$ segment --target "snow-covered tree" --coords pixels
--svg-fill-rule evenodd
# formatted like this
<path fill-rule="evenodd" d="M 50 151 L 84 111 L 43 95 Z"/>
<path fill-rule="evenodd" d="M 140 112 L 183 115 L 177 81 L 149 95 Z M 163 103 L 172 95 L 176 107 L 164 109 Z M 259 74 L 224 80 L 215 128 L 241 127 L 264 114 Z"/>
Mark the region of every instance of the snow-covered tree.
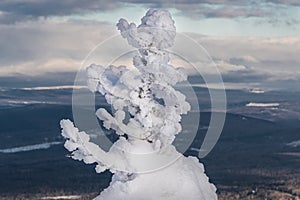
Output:
<path fill-rule="evenodd" d="M 72 159 L 83 160 L 86 164 L 96 163 L 96 171 L 100 173 L 108 169 L 114 174 L 111 184 L 95 199 L 102 200 L 139 200 L 143 199 L 147 200 L 154 199 L 175 200 L 184 198 L 193 200 L 206 199 L 217 199 L 216 188 L 209 183 L 203 167 L 196 158 L 182 156 L 172 144 L 176 135 L 180 133 L 182 128 L 180 123 L 182 114 L 186 114 L 190 109 L 190 105 L 182 93 L 174 89 L 174 85 L 187 79 L 187 76 L 183 68 L 172 66 L 169 62 L 170 57 L 166 49 L 172 46 L 175 40 L 176 30 L 170 13 L 164 10 L 150 9 L 141 20 L 141 24 L 137 26 L 133 23 L 129 23 L 124 19 L 120 19 L 117 26 L 123 36 L 129 44 L 138 49 L 138 54 L 133 59 L 134 69 L 130 69 L 125 66 L 104 66 L 93 64 L 87 68 L 88 88 L 93 92 L 98 92 L 105 96 L 107 103 L 112 105 L 113 111 L 109 112 L 103 108 L 97 110 L 96 115 L 102 121 L 105 128 L 114 130 L 119 136 L 118 141 L 114 143 L 108 152 L 103 151 L 99 146 L 91 142 L 88 134 L 75 128 L 72 122 L 68 120 L 61 120 L 62 134 L 66 139 L 65 146 L 72 153 Z"/>

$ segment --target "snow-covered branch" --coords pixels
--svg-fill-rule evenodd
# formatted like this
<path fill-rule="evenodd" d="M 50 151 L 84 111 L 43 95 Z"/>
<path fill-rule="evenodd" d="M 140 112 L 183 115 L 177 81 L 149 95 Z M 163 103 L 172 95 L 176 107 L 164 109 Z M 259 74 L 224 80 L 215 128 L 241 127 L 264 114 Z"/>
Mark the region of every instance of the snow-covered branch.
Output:
<path fill-rule="evenodd" d="M 112 114 L 103 108 L 98 109 L 96 112 L 97 117 L 102 120 L 105 128 L 115 130 L 118 135 L 127 137 L 133 139 L 146 140 L 152 143 L 160 144 L 160 148 L 170 145 L 181 130 L 180 119 L 181 121 L 181 114 L 186 114 L 190 109 L 189 103 L 185 101 L 185 96 L 181 93 L 173 88 L 176 83 L 186 80 L 187 77 L 183 68 L 176 68 L 169 64 L 169 53 L 164 49 L 173 45 L 176 33 L 176 29 L 170 14 L 166 11 L 162 10 L 149 10 L 140 22 L 142 22 L 138 27 L 133 23 L 128 23 L 125 19 L 121 19 L 117 25 L 123 37 L 127 39 L 128 43 L 138 49 L 137 54 L 133 59 L 133 63 L 137 70 L 131 70 L 124 66 L 104 66 L 93 64 L 87 68 L 88 88 L 93 92 L 98 92 L 105 96 L 107 103 L 112 105 L 113 109 Z M 63 133 L 64 137 L 69 138 L 65 145 L 67 149 L 73 152 L 72 158 L 82 160 L 87 163 L 95 162 L 104 167 L 109 168 L 112 164 L 108 162 L 107 153 L 89 141 L 89 137 L 85 132 L 80 132 L 68 121 L 62 121 Z"/>
<path fill-rule="evenodd" d="M 76 160 L 83 161 L 87 164 L 97 163 L 95 170 L 98 174 L 108 169 L 114 172 L 119 171 L 127 172 L 134 171 L 130 167 L 126 158 L 121 150 L 121 148 L 111 147 L 111 150 L 108 152 L 103 151 L 99 146 L 94 143 L 90 142 L 90 136 L 83 131 L 79 132 L 79 131 L 70 120 L 61 120 L 60 124 L 62 128 L 62 134 L 66 141 L 64 147 L 71 152 L 70 157 Z"/>
<path fill-rule="evenodd" d="M 61 120 L 62 134 L 66 139 L 65 148 L 69 150 L 73 159 L 83 161 L 88 164 L 96 163 L 96 170 L 99 174 L 108 168 L 114 174 L 110 186 L 101 193 L 95 200 L 124 200 L 157 199 L 176 200 L 187 199 L 196 200 L 217 199 L 216 188 L 210 184 L 202 166 L 196 158 L 186 157 L 179 153 L 172 144 L 176 135 L 180 133 L 182 128 L 180 123 L 182 114 L 187 114 L 191 107 L 183 94 L 174 88 L 175 83 L 187 80 L 187 76 L 183 68 L 172 66 L 169 62 L 170 58 L 167 48 L 173 45 L 176 33 L 176 28 L 169 12 L 162 10 L 150 9 L 142 19 L 140 25 L 129 23 L 124 19 L 120 19 L 117 26 L 123 36 L 132 46 L 137 48 L 136 55 L 132 58 L 135 69 L 131 70 L 125 66 L 104 66 L 93 64 L 87 68 L 88 88 L 93 92 L 98 92 L 105 96 L 106 102 L 112 106 L 111 113 L 102 107 L 96 111 L 96 116 L 103 121 L 104 128 L 114 130 L 119 135 L 119 139 L 113 144 L 108 152 L 103 151 L 99 146 L 91 142 L 88 134 L 75 128 L 72 122 L 68 120 Z M 150 186 L 152 192 L 145 196 L 145 191 L 149 191 Z"/>

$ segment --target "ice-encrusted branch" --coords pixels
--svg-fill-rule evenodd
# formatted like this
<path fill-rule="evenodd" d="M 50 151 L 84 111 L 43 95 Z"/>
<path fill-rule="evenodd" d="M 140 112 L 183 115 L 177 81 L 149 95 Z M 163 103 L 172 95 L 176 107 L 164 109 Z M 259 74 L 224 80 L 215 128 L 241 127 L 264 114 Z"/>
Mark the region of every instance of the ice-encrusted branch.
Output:
<path fill-rule="evenodd" d="M 179 123 L 181 119 L 180 115 L 186 113 L 190 108 L 189 104 L 185 101 L 185 96 L 180 92 L 175 90 L 172 86 L 179 82 L 186 80 L 187 77 L 183 68 L 176 68 L 169 64 L 169 55 L 165 48 L 170 47 L 174 42 L 176 31 L 173 21 L 169 13 L 163 10 L 149 10 L 143 18 L 141 25 L 137 26 L 133 23 L 128 23 L 125 19 L 121 19 L 117 25 L 123 37 L 127 39 L 128 43 L 138 49 L 139 54 L 133 58 L 133 63 L 137 70 L 129 70 L 122 66 L 111 66 L 108 68 L 94 64 L 87 68 L 90 90 L 94 92 L 99 92 L 105 96 L 108 103 L 112 105 L 117 112 L 113 115 L 101 108 L 97 112 L 97 116 L 104 121 L 104 127 L 113 129 L 120 135 L 124 134 L 141 139 L 147 139 L 151 141 L 160 140 L 162 145 L 166 145 L 171 144 L 175 137 L 181 130 L 181 126 Z M 127 124 L 123 123 L 125 114 L 129 113 L 131 117 Z"/>
<path fill-rule="evenodd" d="M 107 103 L 112 105 L 113 110 L 112 114 L 103 108 L 98 109 L 96 112 L 97 117 L 102 120 L 105 128 L 115 130 L 116 134 L 123 136 L 123 135 L 132 140 L 144 140 L 154 144 L 155 148 L 161 149 L 172 144 L 176 136 L 181 130 L 181 115 L 186 113 L 191 109 L 183 94 L 175 90 L 173 86 L 177 83 L 186 80 L 187 76 L 183 68 L 172 66 L 169 62 L 169 53 L 165 49 L 173 45 L 176 33 L 176 28 L 169 12 L 162 10 L 150 9 L 141 20 L 141 24 L 137 26 L 133 23 L 129 23 L 124 19 L 120 19 L 117 26 L 120 31 L 122 36 L 127 40 L 129 44 L 138 49 L 137 54 L 133 59 L 135 69 L 131 70 L 125 66 L 104 66 L 93 64 L 87 68 L 88 88 L 93 92 L 98 92 L 105 96 Z M 85 133 L 76 131 L 64 123 L 61 125 L 65 131 L 73 130 L 73 134 L 67 136 L 66 148 L 72 146 L 69 150 L 74 151 L 75 159 L 81 158 L 86 162 L 97 162 L 101 166 L 108 168 L 112 165 L 107 157 L 111 150 L 107 153 L 96 147 L 86 139 L 89 137 Z M 84 143 L 75 139 L 84 136 Z M 95 151 L 95 155 L 89 155 Z M 81 133 L 81 136 L 74 136 Z M 94 148 L 90 151 L 89 152 L 89 148 Z"/>
<path fill-rule="evenodd" d="M 114 172 L 117 171 L 124 171 L 128 172 L 133 171 L 128 164 L 124 155 L 122 155 L 122 151 L 117 150 L 114 148 L 108 153 L 102 150 L 99 146 L 94 143 L 90 142 L 90 136 L 83 131 L 79 132 L 79 131 L 70 120 L 61 120 L 60 124 L 62 128 L 62 135 L 66 140 L 64 147 L 71 152 L 70 156 L 75 160 L 83 161 L 87 164 L 97 163 L 96 167 L 95 169 L 97 173 L 101 173 L 107 169 L 109 169 Z"/>
<path fill-rule="evenodd" d="M 217 200 L 216 189 L 208 180 L 203 167 L 196 158 L 183 156 L 172 143 L 177 135 L 181 130 L 181 115 L 186 113 L 191 109 L 183 94 L 174 88 L 174 84 L 188 79 L 183 68 L 172 66 L 169 62 L 170 57 L 167 48 L 173 45 L 176 31 L 171 15 L 167 11 L 151 9 L 145 15 L 138 26 L 133 23 L 128 23 L 125 19 L 121 19 L 117 25 L 122 35 L 133 47 L 137 48 L 136 54 L 133 58 L 134 69 L 130 69 L 124 66 L 104 66 L 93 64 L 87 68 L 88 88 L 93 92 L 98 92 L 104 96 L 108 104 L 112 106 L 112 112 L 100 107 L 96 112 L 97 117 L 103 121 L 104 128 L 114 130 L 119 135 L 119 139 L 112 145 L 108 152 L 103 151 L 99 146 L 91 142 L 88 134 L 75 128 L 72 122 L 68 120 L 61 120 L 62 134 L 66 139 L 65 146 L 71 153 L 72 159 L 82 160 L 86 163 L 96 163 L 96 172 L 101 172 L 108 169 L 114 174 L 109 187 L 105 189 L 93 200 L 117 200 L 164 199 L 168 200 L 197 199 Z"/>

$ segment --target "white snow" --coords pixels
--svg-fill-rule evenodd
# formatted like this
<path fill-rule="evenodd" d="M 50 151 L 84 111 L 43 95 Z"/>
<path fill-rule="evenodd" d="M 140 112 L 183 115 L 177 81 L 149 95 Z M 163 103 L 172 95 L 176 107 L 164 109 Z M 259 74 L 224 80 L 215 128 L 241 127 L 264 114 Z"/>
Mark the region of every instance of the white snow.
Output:
<path fill-rule="evenodd" d="M 289 146 L 292 147 L 296 147 L 300 146 L 300 140 L 296 141 L 294 141 L 286 144 Z"/>
<path fill-rule="evenodd" d="M 137 174 L 128 181 L 121 180 L 119 174 L 115 174 L 109 188 L 105 189 L 100 195 L 93 200 L 165 200 L 181 200 L 185 199 L 190 200 L 217 200 L 216 189 L 213 184 L 208 184 L 208 178 L 205 174 L 203 165 L 199 163 L 197 159 L 193 157 L 186 157 L 182 156 L 173 164 L 155 172 L 142 174 Z"/>
<path fill-rule="evenodd" d="M 169 47 L 173 45 L 176 33 L 176 29 L 174 25 L 174 22 L 169 12 L 162 10 L 150 9 L 146 14 L 141 20 L 141 24 L 137 27 L 136 24 L 132 23 L 129 24 L 125 19 L 120 19 L 117 25 L 123 37 L 126 38 L 129 44 L 137 48 L 143 48 L 151 46 L 151 47 L 155 47 L 158 49 L 163 49 Z"/>
<path fill-rule="evenodd" d="M 43 149 L 47 149 L 54 145 L 57 145 L 63 143 L 61 142 L 47 142 L 49 143 L 44 143 L 32 145 L 23 146 L 11 148 L 4 149 L 0 149 L 0 153 L 7 153 L 5 154 L 14 153 L 23 152 L 37 150 Z"/>
<path fill-rule="evenodd" d="M 54 102 L 44 101 L 40 101 L 30 100 L 26 101 L 20 100 L 7 100 L 7 103 L 10 104 L 21 104 L 25 105 L 36 104 L 54 104 Z"/>
<path fill-rule="evenodd" d="M 53 86 L 37 87 L 33 87 L 19 88 L 22 90 L 53 90 L 68 89 L 87 89 L 87 86 L 83 86 L 77 85 L 78 86 L 72 85 L 64 85 L 60 86 Z"/>
<path fill-rule="evenodd" d="M 281 105 L 278 103 L 257 103 L 251 102 L 245 105 L 248 107 L 277 107 Z"/>
<path fill-rule="evenodd" d="M 252 93 L 257 94 L 261 94 L 265 93 L 265 91 L 261 89 L 255 88 L 254 89 L 250 89 L 249 92 Z"/>
<path fill-rule="evenodd" d="M 97 110 L 96 115 L 102 121 L 105 128 L 115 130 L 119 137 L 107 153 L 97 145 L 90 141 L 90 136 L 83 131 L 78 130 L 70 120 L 61 120 L 62 134 L 66 141 L 64 145 L 71 153 L 73 159 L 82 161 L 87 164 L 96 163 L 96 172 L 100 173 L 108 169 L 114 174 L 109 187 L 102 192 L 95 200 L 180 200 L 184 199 L 195 200 L 217 200 L 216 187 L 210 183 L 208 178 L 204 172 L 204 166 L 194 157 L 183 157 L 172 144 L 176 135 L 182 131 L 181 123 L 181 114 L 187 114 L 191 107 L 184 94 L 174 89 L 174 85 L 187 79 L 187 76 L 183 68 L 172 66 L 169 62 L 169 53 L 165 49 L 173 45 L 176 33 L 174 22 L 169 12 L 162 10 L 150 9 L 142 19 L 140 25 L 129 23 L 124 19 L 120 19 L 117 25 L 122 35 L 130 45 L 138 49 L 137 54 L 133 59 L 135 70 L 122 66 L 104 66 L 93 64 L 87 68 L 88 88 L 93 92 L 98 92 L 105 96 L 107 103 L 111 104 L 115 111 L 110 112 L 103 108 Z"/>
<path fill-rule="evenodd" d="M 79 199 L 83 196 L 75 195 L 70 195 L 68 196 L 64 195 L 66 196 L 51 196 L 41 197 L 42 200 L 56 200 L 71 199 Z"/>

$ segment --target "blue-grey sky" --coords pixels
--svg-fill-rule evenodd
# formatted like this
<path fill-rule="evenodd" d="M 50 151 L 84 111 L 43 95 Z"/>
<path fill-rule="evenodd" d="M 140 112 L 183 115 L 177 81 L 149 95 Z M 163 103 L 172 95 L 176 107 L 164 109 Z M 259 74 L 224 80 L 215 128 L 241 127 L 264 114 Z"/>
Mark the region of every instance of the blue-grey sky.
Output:
<path fill-rule="evenodd" d="M 82 60 L 95 45 L 117 33 L 115 25 L 119 18 L 125 18 L 136 23 L 140 23 L 140 19 L 149 8 L 164 8 L 171 12 L 176 23 L 177 31 L 187 34 L 202 45 L 210 54 L 219 68 L 225 81 L 229 83 L 244 83 L 252 87 L 268 87 L 273 86 L 291 89 L 293 85 L 300 83 L 300 59 L 298 55 L 300 51 L 300 1 L 294 0 L 200 0 L 175 0 L 171 1 L 155 0 L 146 1 L 136 0 L 113 1 L 105 0 L 88 0 L 84 1 L 76 0 L 2 0 L 0 4 L 0 77 L 4 78 L 11 77 L 39 77 L 44 76 L 69 72 L 76 72 L 80 66 Z"/>

